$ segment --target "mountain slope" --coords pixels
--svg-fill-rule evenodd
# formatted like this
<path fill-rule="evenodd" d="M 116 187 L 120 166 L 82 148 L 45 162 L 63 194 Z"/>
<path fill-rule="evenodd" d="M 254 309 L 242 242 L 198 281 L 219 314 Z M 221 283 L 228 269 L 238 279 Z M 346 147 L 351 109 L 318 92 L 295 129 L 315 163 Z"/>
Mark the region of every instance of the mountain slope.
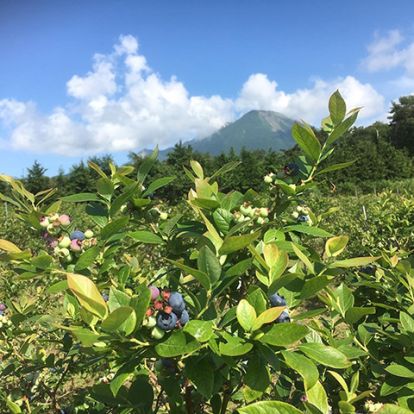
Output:
<path fill-rule="evenodd" d="M 183 144 L 187 145 L 191 145 L 195 151 L 217 155 L 221 153 L 227 153 L 232 147 L 237 154 L 243 147 L 250 150 L 255 149 L 262 149 L 266 150 L 271 149 L 278 151 L 292 148 L 295 144 L 291 135 L 291 128 L 294 121 L 280 113 L 271 111 L 253 110 L 244 115 L 236 121 L 225 126 L 211 135 L 201 139 L 188 141 Z M 172 148 L 168 148 L 160 151 L 159 156 L 160 159 L 165 159 Z M 152 151 L 145 150 L 140 153 L 145 156 Z"/>
<path fill-rule="evenodd" d="M 244 147 L 247 149 L 272 149 L 277 150 L 288 149 L 294 146 L 294 142 L 291 136 L 291 127 L 294 121 L 279 113 L 271 111 L 261 111 L 255 110 L 247 113 L 238 120 L 222 128 L 214 134 L 199 140 L 193 140 L 188 143 L 197 151 L 209 153 L 213 155 L 217 155 L 223 152 L 227 152 L 232 148 L 237 152 Z"/>

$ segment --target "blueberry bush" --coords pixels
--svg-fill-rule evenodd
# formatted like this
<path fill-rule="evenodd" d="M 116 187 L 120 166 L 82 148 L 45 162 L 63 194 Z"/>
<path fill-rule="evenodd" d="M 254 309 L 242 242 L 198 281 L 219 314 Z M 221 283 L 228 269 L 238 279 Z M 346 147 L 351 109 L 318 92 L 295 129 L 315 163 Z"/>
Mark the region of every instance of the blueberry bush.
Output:
<path fill-rule="evenodd" d="M 79 413 L 266 414 L 382 412 L 404 414 L 413 410 L 414 368 L 414 270 L 407 252 L 341 258 L 350 238 L 343 234 L 335 235 L 321 227 L 324 215 L 305 203 L 321 175 L 349 166 L 347 162 L 323 168 L 319 167 L 335 150 L 335 141 L 355 123 L 359 109 L 348 110 L 338 91 L 329 100 L 329 116 L 321 122 L 327 137 L 322 143 L 307 123 L 296 123 L 291 132 L 303 154 L 278 173 L 270 173 L 263 178 L 269 190 L 265 199 L 251 189 L 246 192 L 220 192 L 218 178 L 236 168 L 238 162 L 230 162 L 208 177 L 197 160 L 184 172 L 192 184 L 185 209 L 173 210 L 157 201 L 156 192 L 173 181 L 174 177 L 163 177 L 148 183 L 146 178 L 157 157 L 157 151 L 145 159 L 138 171 L 128 166 L 117 168 L 111 164 L 107 173 L 91 161 L 90 167 L 99 174 L 95 192 L 74 194 L 54 201 L 54 189 L 32 194 L 16 179 L 0 176 L 13 190 L 0 198 L 13 207 L 16 219 L 25 223 L 38 241 L 35 248 L 24 248 L 6 238 L 0 240 L 1 266 L 0 317 L 0 406 L 3 413 Z M 82 205 L 89 220 L 82 220 L 61 208 L 71 203 Z"/>

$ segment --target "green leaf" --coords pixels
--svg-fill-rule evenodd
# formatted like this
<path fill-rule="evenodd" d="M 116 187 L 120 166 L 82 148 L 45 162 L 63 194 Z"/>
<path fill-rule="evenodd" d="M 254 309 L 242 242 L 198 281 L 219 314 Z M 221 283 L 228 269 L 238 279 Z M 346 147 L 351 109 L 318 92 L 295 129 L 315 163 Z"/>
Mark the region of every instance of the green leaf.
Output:
<path fill-rule="evenodd" d="M 145 314 L 149 306 L 151 299 L 151 292 L 149 288 L 144 285 L 140 285 L 137 289 L 137 294 L 132 297 L 130 301 L 130 306 L 135 310 L 137 321 L 136 325 L 137 327 L 141 326 L 145 316 Z"/>
<path fill-rule="evenodd" d="M 327 286 L 329 285 L 331 279 L 327 276 L 326 275 L 322 275 L 320 276 L 312 277 L 312 278 L 306 281 L 302 288 L 300 296 L 301 299 L 307 299 L 312 297 L 315 295 Z"/>
<path fill-rule="evenodd" d="M 101 238 L 104 240 L 108 239 L 111 236 L 118 233 L 122 230 L 124 230 L 127 225 L 129 221 L 129 217 L 125 216 L 127 217 L 124 217 L 120 218 L 108 223 L 101 231 Z"/>
<path fill-rule="evenodd" d="M 61 327 L 61 328 L 72 332 L 75 337 L 81 342 L 84 347 L 92 347 L 95 342 L 99 341 L 100 337 L 99 335 L 95 333 L 88 329 L 80 327 Z"/>
<path fill-rule="evenodd" d="M 128 306 L 130 303 L 130 296 L 129 296 L 125 293 L 112 287 L 110 288 L 109 299 L 107 303 L 107 304 L 109 308 L 110 312 L 112 312 L 116 309 L 122 306 Z"/>
<path fill-rule="evenodd" d="M 346 321 L 351 324 L 358 322 L 361 318 L 367 315 L 371 315 L 376 313 L 376 308 L 374 307 L 353 307 L 346 311 L 345 318 Z"/>
<path fill-rule="evenodd" d="M 96 258 L 99 254 L 101 249 L 97 246 L 93 246 L 82 253 L 76 263 L 74 271 L 79 271 L 85 269 L 94 263 L 94 262 Z"/>
<path fill-rule="evenodd" d="M 92 221 L 102 228 L 103 227 L 108 223 L 108 212 L 107 207 L 99 203 L 91 203 L 93 204 L 89 204 L 85 207 L 85 211 Z"/>
<path fill-rule="evenodd" d="M 116 332 L 116 331 L 125 333 L 126 336 L 130 335 L 134 330 L 136 325 L 136 316 L 135 312 L 133 308 L 128 306 L 124 306 L 116 309 L 108 315 L 108 316 L 102 323 L 102 329 L 108 332 Z"/>
<path fill-rule="evenodd" d="M 220 255 L 227 255 L 234 252 L 242 249 L 248 246 L 255 240 L 260 236 L 260 232 L 256 232 L 254 233 L 237 236 L 226 237 L 219 251 Z"/>
<path fill-rule="evenodd" d="M 92 193 L 78 193 L 80 194 L 75 194 L 68 196 L 62 197 L 61 200 L 65 202 L 80 202 L 93 201 L 102 202 L 102 201 L 96 194 Z"/>
<path fill-rule="evenodd" d="M 50 294 L 53 294 L 62 292 L 68 289 L 68 285 L 67 280 L 62 280 L 52 285 L 47 288 L 46 292 Z"/>
<path fill-rule="evenodd" d="M 14 414 L 18 414 L 22 413 L 20 406 L 14 402 L 8 397 L 7 396 L 6 402 L 7 408 Z"/>
<path fill-rule="evenodd" d="M 350 363 L 345 355 L 341 352 L 335 348 L 319 343 L 305 343 L 307 344 L 302 344 L 298 347 L 302 352 L 310 358 L 324 365 L 329 367 L 341 369 L 349 367 Z"/>
<path fill-rule="evenodd" d="M 229 172 L 233 170 L 242 163 L 239 161 L 232 161 L 225 164 L 216 171 L 210 178 L 210 180 L 217 177 Z"/>
<path fill-rule="evenodd" d="M 229 231 L 230 227 L 230 225 L 233 219 L 233 215 L 227 210 L 222 208 L 219 208 L 215 210 L 213 214 L 213 218 L 214 222 L 219 230 L 224 234 L 225 234 Z"/>
<path fill-rule="evenodd" d="M 245 331 L 251 331 L 256 321 L 256 312 L 253 306 L 246 300 L 242 299 L 239 303 L 237 307 L 236 313 L 237 319 L 239 323 Z"/>
<path fill-rule="evenodd" d="M 340 163 L 333 165 L 331 165 L 319 171 L 314 175 L 316 176 L 321 175 L 329 172 L 343 169 L 348 167 L 355 163 L 356 160 Z"/>
<path fill-rule="evenodd" d="M 153 150 L 152 154 L 144 158 L 139 168 L 137 175 L 137 180 L 141 185 L 144 182 L 146 177 L 151 169 L 155 163 L 159 152 L 158 147 L 157 147 Z"/>
<path fill-rule="evenodd" d="M 346 132 L 355 122 L 358 116 L 358 110 L 351 115 L 334 128 L 334 130 L 330 133 L 326 142 L 326 146 L 329 147 Z"/>
<path fill-rule="evenodd" d="M 199 162 L 195 160 L 191 160 L 190 163 L 191 167 L 195 174 L 199 179 L 204 179 L 204 174 L 203 169 Z"/>
<path fill-rule="evenodd" d="M 309 333 L 309 329 L 305 326 L 294 323 L 283 323 L 274 325 L 271 329 L 258 339 L 259 341 L 270 345 L 284 347 L 290 346 L 305 337 Z"/>
<path fill-rule="evenodd" d="M 334 125 L 336 125 L 342 122 L 346 114 L 346 104 L 344 100 L 338 90 L 336 90 L 331 96 L 329 100 L 329 107 L 330 117 Z"/>
<path fill-rule="evenodd" d="M 380 258 L 379 256 L 375 257 L 361 257 L 337 261 L 329 265 L 330 268 L 343 268 L 358 267 L 367 265 L 374 262 Z"/>
<path fill-rule="evenodd" d="M 155 180 L 149 185 L 147 189 L 142 195 L 144 198 L 153 193 L 160 188 L 161 188 L 169 184 L 175 180 L 177 178 L 174 176 L 166 176 L 168 177 L 163 177 Z"/>
<path fill-rule="evenodd" d="M 199 252 L 198 260 L 197 258 L 198 269 L 207 275 L 212 285 L 220 279 L 221 273 L 221 266 L 217 257 L 207 246 L 203 246 Z"/>
<path fill-rule="evenodd" d="M 284 232 L 293 231 L 313 236 L 318 237 L 330 237 L 333 235 L 332 234 L 320 228 L 306 225 L 292 225 L 285 227 L 283 230 Z"/>
<path fill-rule="evenodd" d="M 94 283 L 88 278 L 84 276 L 76 274 L 71 273 L 67 273 L 67 280 L 69 288 L 77 298 L 82 307 L 86 310 L 97 316 L 102 319 L 106 318 L 108 311 L 107 306 L 99 291 Z"/>
<path fill-rule="evenodd" d="M 131 377 L 133 373 L 131 372 L 124 372 L 120 373 L 117 373 L 110 383 L 110 389 L 114 397 L 116 397 L 121 386 Z"/>
<path fill-rule="evenodd" d="M 248 360 L 246 369 L 246 373 L 244 377 L 244 383 L 251 389 L 257 391 L 264 392 L 270 384 L 270 379 L 269 372 L 267 366 L 266 361 L 256 353 Z"/>
<path fill-rule="evenodd" d="M 414 371 L 413 371 L 405 366 L 397 364 L 391 364 L 386 368 L 384 369 L 388 372 L 393 375 L 400 377 L 413 379 L 414 377 Z"/>
<path fill-rule="evenodd" d="M 253 348 L 253 344 L 248 343 L 237 337 L 234 337 L 224 332 L 222 334 L 226 341 L 226 343 L 220 342 L 219 346 L 219 350 L 222 355 L 231 356 L 238 356 L 243 355 L 249 352 Z"/>
<path fill-rule="evenodd" d="M 98 179 L 96 183 L 98 193 L 106 198 L 112 196 L 112 195 L 114 191 L 114 186 L 110 179 L 102 177 L 103 178 Z"/>
<path fill-rule="evenodd" d="M 128 235 L 130 237 L 137 241 L 147 244 L 163 244 L 164 242 L 162 238 L 155 234 L 148 231 L 140 230 L 142 231 L 129 232 Z"/>
<path fill-rule="evenodd" d="M 215 372 L 214 365 L 210 359 L 204 358 L 190 358 L 186 359 L 185 368 L 185 373 L 186 375 L 194 385 L 198 392 L 206 398 L 209 399 L 213 393 Z"/>
<path fill-rule="evenodd" d="M 349 237 L 345 236 L 337 236 L 331 238 L 326 241 L 325 248 L 325 253 L 327 257 L 334 257 L 338 255 L 344 251 L 349 240 Z"/>
<path fill-rule="evenodd" d="M 207 274 L 202 271 L 195 269 L 192 268 L 178 261 L 167 259 L 168 261 L 174 265 L 188 274 L 192 276 L 199 281 L 202 286 L 207 290 L 211 289 L 210 288 L 210 280 Z"/>
<path fill-rule="evenodd" d="M 3 250 L 9 253 L 19 253 L 23 251 L 15 245 L 15 244 L 11 242 L 6 240 L 0 239 L 0 250 Z"/>
<path fill-rule="evenodd" d="M 307 402 L 318 408 L 319 411 L 324 414 L 329 414 L 329 407 L 327 395 L 324 388 L 318 380 L 314 386 L 306 391 Z"/>
<path fill-rule="evenodd" d="M 304 379 L 305 389 L 309 389 L 313 387 L 317 382 L 319 377 L 319 373 L 316 365 L 309 359 L 303 355 L 296 352 L 288 351 L 282 351 L 282 354 L 287 365 L 294 370 Z"/>
<path fill-rule="evenodd" d="M 241 414 L 303 414 L 302 412 L 291 405 L 283 402 L 277 401 L 260 401 L 262 402 L 257 402 L 242 408 L 239 408 L 238 411 Z"/>
<path fill-rule="evenodd" d="M 187 333 L 194 337 L 197 341 L 202 343 L 209 341 L 214 334 L 213 328 L 214 324 L 214 321 L 191 320 L 185 326 L 183 330 Z"/>
<path fill-rule="evenodd" d="M 266 310 L 259 315 L 256 319 L 253 324 L 252 331 L 258 330 L 259 329 L 265 324 L 266 324 L 270 323 L 274 321 L 278 318 L 285 308 L 284 306 L 280 307 L 273 307 Z"/>
<path fill-rule="evenodd" d="M 306 124 L 295 123 L 292 127 L 292 135 L 294 139 L 305 155 L 308 158 L 312 161 L 317 161 L 320 155 L 321 149 L 321 145 L 310 126 Z"/>
<path fill-rule="evenodd" d="M 158 355 L 162 357 L 174 357 L 190 353 L 195 351 L 200 348 L 201 345 L 195 340 L 188 340 L 184 332 L 182 331 L 173 331 L 166 341 L 160 343 L 155 346 L 155 349 Z"/>
<path fill-rule="evenodd" d="M 404 312 L 400 312 L 400 322 L 403 328 L 406 332 L 409 332 L 414 333 L 414 320 L 411 316 Z"/>
<path fill-rule="evenodd" d="M 375 414 L 412 414 L 412 411 L 408 409 L 395 405 L 390 404 L 386 404 Z"/>

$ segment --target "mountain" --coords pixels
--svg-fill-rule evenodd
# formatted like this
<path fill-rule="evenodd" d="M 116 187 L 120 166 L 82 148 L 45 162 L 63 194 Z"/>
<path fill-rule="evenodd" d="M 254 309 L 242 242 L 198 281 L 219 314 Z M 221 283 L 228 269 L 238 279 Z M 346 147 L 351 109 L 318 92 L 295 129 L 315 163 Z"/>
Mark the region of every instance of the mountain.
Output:
<path fill-rule="evenodd" d="M 187 143 L 192 146 L 194 150 L 201 152 L 206 152 L 215 155 L 225 152 L 226 153 L 232 148 L 238 153 L 241 148 L 252 149 L 270 149 L 277 150 L 288 149 L 294 146 L 294 142 L 290 131 L 294 121 L 280 113 L 270 111 L 254 110 L 245 114 L 238 120 L 227 125 L 211 135 L 199 140 L 193 140 Z"/>
<path fill-rule="evenodd" d="M 213 134 L 201 139 L 188 141 L 184 143 L 192 146 L 195 151 L 209 153 L 213 155 L 218 155 L 223 152 L 226 153 L 232 148 L 238 153 L 243 147 L 250 150 L 255 149 L 264 149 L 283 150 L 291 148 L 295 145 L 290 131 L 294 121 L 280 113 L 272 111 L 252 110 L 244 115 L 238 120 L 223 127 Z M 165 159 L 168 153 L 173 148 L 168 148 L 160 151 L 160 159 Z M 147 149 L 140 153 L 144 155 L 150 152 Z"/>

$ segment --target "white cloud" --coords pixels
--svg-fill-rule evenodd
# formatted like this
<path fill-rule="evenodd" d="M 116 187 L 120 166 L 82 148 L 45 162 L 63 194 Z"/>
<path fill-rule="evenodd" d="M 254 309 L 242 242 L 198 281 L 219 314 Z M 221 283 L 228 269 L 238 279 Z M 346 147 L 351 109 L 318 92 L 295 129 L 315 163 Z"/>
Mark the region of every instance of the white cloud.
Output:
<path fill-rule="evenodd" d="M 384 36 L 376 35 L 374 40 L 368 47 L 368 55 L 362 62 L 362 67 L 370 72 L 376 72 L 390 70 L 396 68 L 402 68 L 405 72 L 404 77 L 414 77 L 414 42 L 404 42 L 404 38 L 398 30 L 391 30 Z"/>
<path fill-rule="evenodd" d="M 353 77 L 349 76 L 332 81 L 316 80 L 311 88 L 307 89 L 299 89 L 292 93 L 286 93 L 277 89 L 277 83 L 268 79 L 267 75 L 263 74 L 255 74 L 250 76 L 243 86 L 239 97 L 236 102 L 237 108 L 242 111 L 253 109 L 273 110 L 279 112 L 296 119 L 304 119 L 308 122 L 316 124 L 326 113 L 327 103 L 330 95 L 334 90 L 339 89 L 347 103 L 349 109 L 358 106 L 365 107 L 361 114 L 361 118 L 369 118 L 381 113 L 384 109 L 384 98 L 369 84 L 363 84 Z"/>
<path fill-rule="evenodd" d="M 279 90 L 276 82 L 269 79 L 267 75 L 258 73 L 251 75 L 242 87 L 238 97 L 234 100 L 217 95 L 209 96 L 191 96 L 184 84 L 174 77 L 166 80 L 150 68 L 145 57 L 139 53 L 138 39 L 129 36 L 121 36 L 112 53 L 105 55 L 96 54 L 93 59 L 93 69 L 84 76 L 75 75 L 67 83 L 67 93 L 72 99 L 66 106 L 56 108 L 49 114 L 40 113 L 33 102 L 20 102 L 10 99 L 0 99 L 0 123 L 10 134 L 2 142 L 13 148 L 43 153 L 47 152 L 65 155 L 81 155 L 105 152 L 137 150 L 158 144 L 162 148 L 173 144 L 178 141 L 206 136 L 248 110 L 255 109 L 276 110 L 294 118 L 301 118 L 316 124 L 326 114 L 328 97 L 338 87 L 350 106 L 365 106 L 362 116 L 371 117 L 384 112 L 384 99 L 371 85 L 362 83 L 350 76 L 331 81 L 316 80 L 310 88 L 297 90 L 291 93 Z"/>

